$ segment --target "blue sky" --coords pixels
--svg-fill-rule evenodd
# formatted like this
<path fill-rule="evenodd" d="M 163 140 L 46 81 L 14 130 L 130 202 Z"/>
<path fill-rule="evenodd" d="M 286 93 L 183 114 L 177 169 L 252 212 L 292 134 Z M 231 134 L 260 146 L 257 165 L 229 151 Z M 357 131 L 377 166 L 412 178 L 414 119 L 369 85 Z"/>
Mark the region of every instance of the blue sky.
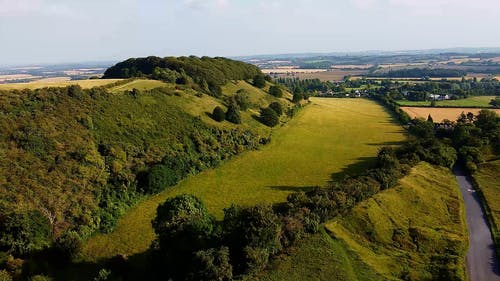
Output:
<path fill-rule="evenodd" d="M 0 0 L 0 65 L 15 64 L 62 62 L 74 62 L 92 60 L 116 60 L 136 56 L 159 55 L 192 55 L 229 56 L 278 53 L 421 49 L 453 47 L 500 47 L 500 0 L 494 0 L 269 0 L 46 0 Z"/>

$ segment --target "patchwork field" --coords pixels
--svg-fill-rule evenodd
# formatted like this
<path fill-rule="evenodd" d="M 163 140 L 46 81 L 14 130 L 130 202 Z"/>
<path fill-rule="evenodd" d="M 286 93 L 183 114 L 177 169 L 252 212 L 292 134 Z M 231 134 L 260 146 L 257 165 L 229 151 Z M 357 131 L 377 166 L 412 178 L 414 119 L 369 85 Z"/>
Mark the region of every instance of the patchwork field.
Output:
<path fill-rule="evenodd" d="M 10 90 L 15 89 L 19 90 L 27 88 L 32 89 L 42 88 L 49 87 L 65 87 L 71 85 L 77 84 L 84 88 L 90 88 L 100 86 L 102 86 L 122 80 L 120 79 L 98 79 L 84 80 L 62 81 L 59 79 L 46 79 L 48 80 L 43 80 L 25 83 L 0 84 L 0 90 Z"/>
<path fill-rule="evenodd" d="M 350 214 L 327 224 L 327 228 L 334 237 L 343 241 L 369 266 L 388 280 L 437 280 L 429 277 L 439 275 L 441 280 L 465 280 L 465 256 L 467 248 L 467 235 L 464 206 L 456 180 L 450 170 L 422 162 L 411 170 L 411 174 L 400 180 L 399 186 L 382 192 L 356 206 Z"/>
<path fill-rule="evenodd" d="M 401 109 L 405 111 L 412 118 L 427 118 L 430 114 L 435 122 L 440 122 L 445 119 L 449 120 L 454 121 L 459 117 L 462 112 L 466 114 L 469 112 L 473 113 L 476 116 L 481 109 L 479 108 L 441 108 L 419 107 L 401 107 Z M 490 109 L 499 114 L 500 114 L 500 109 Z"/>
<path fill-rule="evenodd" d="M 477 96 L 471 97 L 465 99 L 453 100 L 436 101 L 436 106 L 453 107 L 482 107 L 487 108 L 491 107 L 490 102 L 493 99 L 495 99 L 495 96 Z M 396 102 L 401 106 L 420 106 L 422 107 L 427 106 L 431 106 L 431 101 L 413 101 L 401 100 Z"/>
<path fill-rule="evenodd" d="M 202 199 L 214 215 L 221 219 L 223 209 L 233 204 L 250 205 L 263 202 L 268 203 L 283 201 L 290 192 L 308 189 L 312 186 L 324 185 L 333 175 L 337 177 L 350 173 L 357 173 L 371 166 L 380 146 L 402 142 L 405 138 L 402 129 L 393 123 L 389 114 L 381 107 L 372 101 L 361 99 L 328 99 L 312 98 L 310 104 L 286 125 L 273 131 L 272 142 L 259 150 L 246 152 L 225 163 L 216 169 L 208 170 L 186 179 L 177 186 L 141 202 L 120 220 L 115 231 L 107 235 L 96 235 L 87 242 L 84 248 L 84 255 L 87 260 L 93 260 L 103 257 L 109 257 L 119 254 L 129 255 L 145 251 L 149 246 L 154 237 L 150 221 L 155 216 L 156 207 L 169 197 L 184 193 L 194 194 Z"/>

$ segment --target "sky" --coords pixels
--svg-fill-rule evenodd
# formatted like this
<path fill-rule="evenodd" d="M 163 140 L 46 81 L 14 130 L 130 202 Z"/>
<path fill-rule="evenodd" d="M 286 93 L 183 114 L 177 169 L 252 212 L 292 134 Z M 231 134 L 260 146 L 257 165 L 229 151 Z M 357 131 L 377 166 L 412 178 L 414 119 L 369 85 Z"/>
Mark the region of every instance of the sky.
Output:
<path fill-rule="evenodd" d="M 458 47 L 500 47 L 500 0 L 267 0 L 27 0 L 0 0 L 0 65 L 122 60 L 131 57 L 154 55 L 161 56 L 197 55 L 220 56 L 234 56 L 270 54 L 375 50 L 407 50 Z"/>

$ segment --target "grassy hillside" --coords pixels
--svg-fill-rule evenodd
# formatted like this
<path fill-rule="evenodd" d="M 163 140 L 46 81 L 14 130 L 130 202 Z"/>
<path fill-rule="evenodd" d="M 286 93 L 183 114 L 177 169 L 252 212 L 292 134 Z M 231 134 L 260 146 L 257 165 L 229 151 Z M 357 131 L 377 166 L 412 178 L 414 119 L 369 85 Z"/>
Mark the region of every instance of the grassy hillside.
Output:
<path fill-rule="evenodd" d="M 466 280 L 465 265 L 465 257 L 467 246 L 467 239 L 464 208 L 455 178 L 449 170 L 422 162 L 412 170 L 410 175 L 402 179 L 398 187 L 384 191 L 357 206 L 349 215 L 327 224 L 327 228 L 335 238 L 343 241 L 369 266 L 388 280 L 429 280 L 434 277 L 440 280 Z"/>
<path fill-rule="evenodd" d="M 500 160 L 493 161 L 487 162 L 479 165 L 477 172 L 473 175 L 481 190 L 484 199 L 489 211 L 488 217 L 491 226 L 491 230 L 493 234 L 497 249 L 499 249 L 500 245 L 498 245 L 500 241 L 500 233 L 498 227 L 500 224 L 500 183 L 499 178 L 500 164 Z"/>
<path fill-rule="evenodd" d="M 258 279 L 265 281 L 279 281 L 283 280 L 292 281 L 312 280 L 337 281 L 369 281 L 384 280 L 381 276 L 376 273 L 362 261 L 357 256 L 343 241 L 331 237 L 324 231 L 303 240 L 293 249 L 291 255 L 278 260 L 265 272 Z"/>
<path fill-rule="evenodd" d="M 62 88 L 26 89 L 19 91 L 0 91 L 0 156 L 0 210 L 5 216 L 0 217 L 1 223 L 14 225 L 23 224 L 28 234 L 11 237 L 11 230 L 0 231 L 3 247 L 19 254 L 46 247 L 51 240 L 69 230 L 77 231 L 84 239 L 96 230 L 107 231 L 112 229 L 117 218 L 137 201 L 158 190 L 150 188 L 156 183 L 158 189 L 166 188 L 165 179 L 151 178 L 156 166 L 168 171 L 174 182 L 187 175 L 212 167 L 245 150 L 258 148 L 262 139 L 268 138 L 271 129 L 252 117 L 252 110 L 269 104 L 262 103 L 242 113 L 242 124 L 214 121 L 209 114 L 215 106 L 227 107 L 227 100 L 223 97 L 218 98 L 199 93 L 191 87 L 150 80 L 135 80 L 109 89 L 101 88 L 83 89 L 77 86 Z M 269 101 L 278 101 L 287 108 L 292 106 L 290 101 L 269 96 Z M 260 96 L 269 95 L 260 89 L 251 91 Z M 40 229 L 29 225 L 36 220 Z M 226 91 L 224 95 L 229 96 L 235 93 Z"/>
<path fill-rule="evenodd" d="M 215 169 L 210 169 L 183 181 L 176 187 L 144 201 L 137 205 L 120 220 L 115 231 L 107 235 L 95 235 L 85 246 L 84 252 L 87 259 L 92 260 L 102 257 L 109 257 L 119 254 L 131 254 L 141 252 L 147 249 L 154 236 L 150 222 L 154 215 L 157 206 L 167 198 L 182 193 L 194 194 L 203 200 L 211 212 L 220 218 L 222 214 L 222 209 L 232 204 L 251 205 L 263 202 L 277 202 L 285 200 L 286 196 L 294 191 L 306 190 L 313 186 L 321 186 L 331 179 L 332 172 L 337 178 L 347 174 L 357 174 L 371 166 L 380 146 L 397 143 L 405 139 L 402 129 L 391 122 L 390 116 L 378 105 L 372 101 L 361 99 L 315 99 L 293 119 L 283 127 L 273 131 L 271 143 L 256 151 L 246 152 Z"/>
<path fill-rule="evenodd" d="M 492 99 L 495 99 L 495 96 L 475 96 L 464 99 L 452 100 L 436 101 L 436 106 L 441 107 L 479 107 L 489 108 L 493 107 L 489 104 Z M 431 101 L 414 101 L 400 100 L 396 102 L 402 106 L 431 106 Z"/>
<path fill-rule="evenodd" d="M 4 84 L 0 84 L 0 90 L 12 90 L 17 89 L 15 90 L 30 89 L 38 89 L 48 87 L 66 87 L 72 85 L 78 85 L 85 89 L 88 89 L 94 87 L 105 86 L 105 85 L 121 81 L 123 79 L 93 79 L 89 80 L 85 80 L 63 81 L 54 81 L 56 82 L 48 81 L 37 81 L 26 83 L 18 83 Z"/>

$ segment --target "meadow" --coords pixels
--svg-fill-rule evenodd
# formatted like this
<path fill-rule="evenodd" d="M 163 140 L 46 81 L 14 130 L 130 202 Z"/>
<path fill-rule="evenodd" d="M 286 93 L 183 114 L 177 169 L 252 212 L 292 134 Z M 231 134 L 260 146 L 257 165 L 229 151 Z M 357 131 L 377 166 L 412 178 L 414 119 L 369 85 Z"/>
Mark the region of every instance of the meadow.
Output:
<path fill-rule="evenodd" d="M 454 176 L 449 169 L 435 166 L 422 162 L 414 168 L 409 175 L 401 179 L 398 186 L 380 193 L 356 206 L 349 215 L 334 220 L 326 225 L 332 236 L 344 242 L 367 264 L 378 273 L 384 276 L 384 280 L 427 280 L 431 274 L 442 271 L 447 273 L 448 278 L 439 280 L 465 280 L 465 256 L 467 248 L 467 233 L 465 219 L 465 210 L 458 186 Z M 457 259 L 452 261 L 436 259 L 437 255 L 444 256 L 445 253 Z M 457 279 L 450 278 L 455 275 Z"/>
<path fill-rule="evenodd" d="M 37 81 L 26 83 L 18 83 L 4 84 L 0 84 L 0 90 L 20 90 L 28 88 L 29 89 L 36 89 L 48 87 L 64 87 L 77 84 L 86 89 L 94 87 L 104 86 L 108 84 L 114 83 L 123 80 L 121 79 L 100 79 L 78 80 L 67 81 L 53 80 L 49 80 L 45 80 Z"/>
<path fill-rule="evenodd" d="M 492 99 L 495 99 L 495 96 L 475 96 L 464 99 L 452 100 L 436 101 L 436 106 L 441 107 L 480 107 L 489 108 L 492 106 L 489 104 Z M 400 100 L 396 102 L 401 106 L 415 106 L 422 107 L 431 106 L 431 101 L 416 101 Z"/>
<path fill-rule="evenodd" d="M 401 109 L 405 111 L 411 118 L 423 118 L 427 119 L 430 114 L 434 121 L 435 122 L 440 122 L 446 119 L 453 121 L 457 120 L 461 113 L 467 114 L 469 112 L 474 113 L 472 114 L 477 115 L 481 109 L 479 108 L 466 108 L 468 107 L 460 108 L 442 108 L 420 107 L 401 107 Z M 500 114 L 500 109 L 490 109 L 499 114 Z"/>
<path fill-rule="evenodd" d="M 361 99 L 328 99 L 312 98 L 310 103 L 293 119 L 283 126 L 272 131 L 272 142 L 259 150 L 245 152 L 218 167 L 187 178 L 176 186 L 141 202 L 127 213 L 118 223 L 117 227 L 112 233 L 95 235 L 86 243 L 83 253 L 85 259 L 91 261 L 120 254 L 129 255 L 145 251 L 155 237 L 150 223 L 155 215 L 156 207 L 167 198 L 184 193 L 194 194 L 203 200 L 211 213 L 218 218 L 222 217 L 223 209 L 233 204 L 252 205 L 259 203 L 270 203 L 284 201 L 291 192 L 311 189 L 312 186 L 323 186 L 333 177 L 338 178 L 347 174 L 356 174 L 372 166 L 380 146 L 400 143 L 406 139 L 401 127 L 394 124 L 389 114 L 381 107 L 372 101 Z"/>

